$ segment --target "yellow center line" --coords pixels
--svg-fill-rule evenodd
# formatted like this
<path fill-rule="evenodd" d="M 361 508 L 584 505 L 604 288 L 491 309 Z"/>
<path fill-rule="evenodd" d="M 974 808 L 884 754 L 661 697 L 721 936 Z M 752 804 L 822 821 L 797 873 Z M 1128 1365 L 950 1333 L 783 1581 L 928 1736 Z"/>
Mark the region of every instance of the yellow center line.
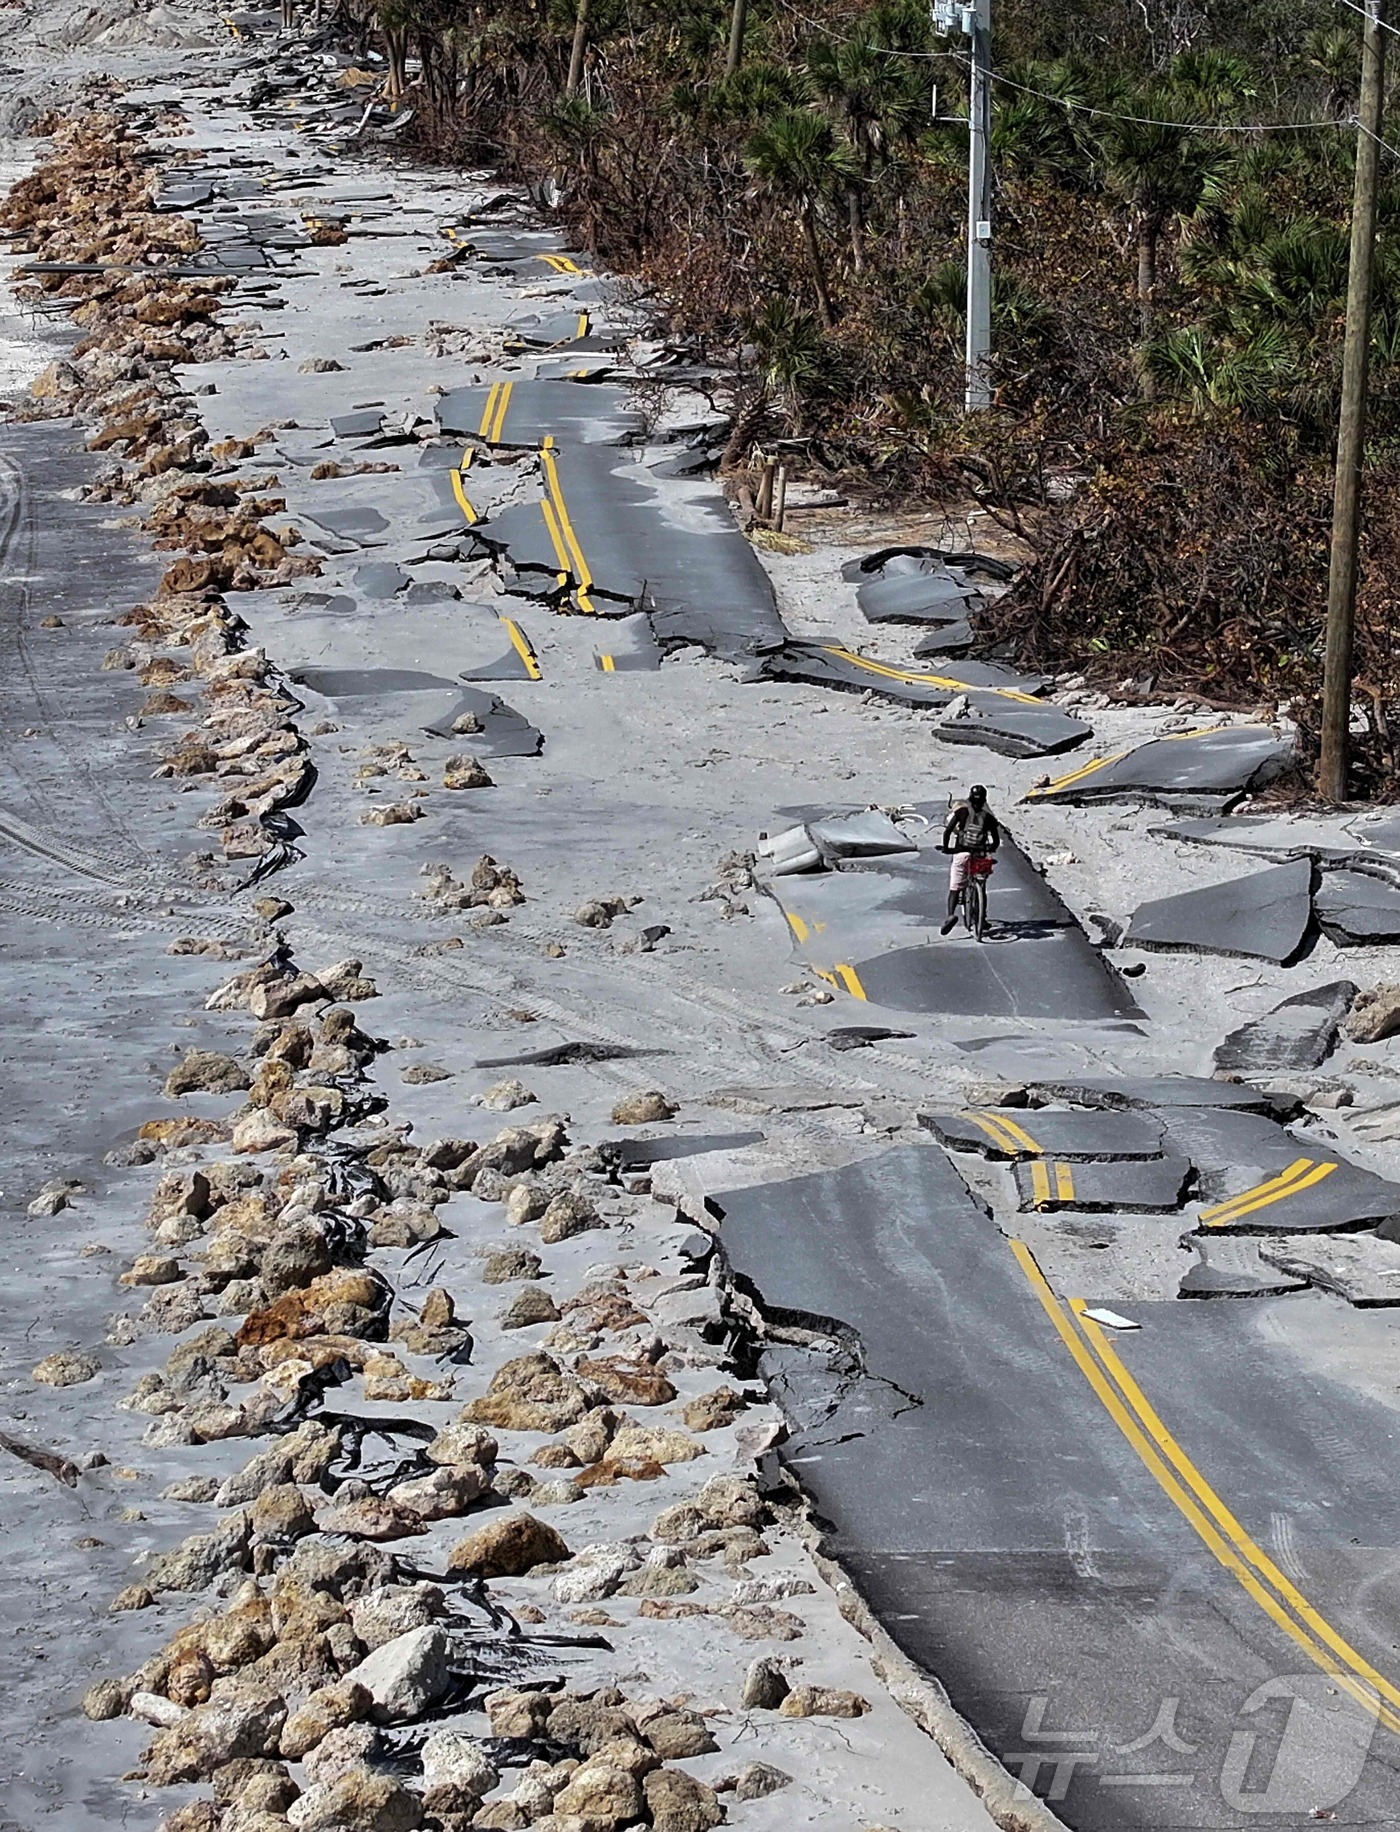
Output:
<path fill-rule="evenodd" d="M 1013 1157 L 1022 1156 L 1022 1146 L 999 1115 L 966 1111 L 962 1116 L 983 1131 L 993 1144 Z M 1031 1155 L 1036 1155 L 1039 1148 L 1030 1141 Z"/>
<path fill-rule="evenodd" d="M 529 680 L 542 680 L 542 671 L 533 648 L 523 630 L 512 619 L 502 618 L 512 644 L 524 663 Z"/>
<path fill-rule="evenodd" d="M 995 1123 L 1025 1150 L 1034 1155 L 1043 1155 L 1046 1149 L 1015 1121 L 1004 1114 L 997 1114 Z"/>
<path fill-rule="evenodd" d="M 479 425 L 478 435 L 488 443 L 498 443 L 502 436 L 505 418 L 514 386 L 513 381 L 498 381 L 490 387 Z"/>
<path fill-rule="evenodd" d="M 1315 1161 L 1301 1157 L 1275 1177 L 1201 1212 L 1200 1219 L 1207 1226 L 1218 1227 L 1276 1203 L 1321 1182 L 1338 1167 L 1336 1161 Z"/>
<path fill-rule="evenodd" d="M 579 340 L 588 336 L 590 323 L 589 314 L 585 311 L 578 314 L 576 335 Z"/>
<path fill-rule="evenodd" d="M 576 601 L 580 610 L 591 615 L 596 609 L 589 596 L 593 583 L 593 578 L 568 514 L 559 475 L 553 435 L 548 435 L 540 449 L 550 497 L 566 552 L 572 556 L 574 576 L 577 582 Z"/>
<path fill-rule="evenodd" d="M 855 968 L 849 964 L 837 963 L 835 970 L 846 990 L 862 1001 L 868 1000 L 866 992 Z"/>
<path fill-rule="evenodd" d="M 614 656 L 605 654 L 599 657 L 601 667 L 603 671 L 610 672 L 616 672 Z"/>
<path fill-rule="evenodd" d="M 1044 1161 L 1036 1158 L 1031 1164 L 1032 1198 L 1034 1206 L 1038 1208 L 1046 1206 L 1050 1200 L 1050 1185 L 1048 1169 Z"/>
<path fill-rule="evenodd" d="M 572 576 L 569 557 L 551 499 L 545 496 L 541 504 L 542 515 L 554 549 L 558 568 L 557 579 L 561 588 L 567 586 Z"/>
<path fill-rule="evenodd" d="M 1072 1167 L 1068 1162 L 1056 1161 L 1055 1165 L 1057 1200 L 1066 1203 L 1072 1203 L 1075 1199 L 1075 1190 Z"/>
<path fill-rule="evenodd" d="M 465 490 L 465 476 L 472 462 L 473 448 L 467 447 L 464 451 L 459 465 L 451 474 L 453 492 L 457 502 L 468 524 L 473 526 L 479 519 L 478 512 L 468 497 Z"/>
<path fill-rule="evenodd" d="M 1014 1240 L 1009 1244 L 1034 1294 L 1099 1401 L 1154 1478 L 1208 1548 L 1266 1614 L 1320 1667 L 1394 1732 L 1400 1729 L 1400 1692 L 1347 1643 L 1256 1545 L 1173 1439 L 1098 1328 L 1082 1314 L 1082 1300 L 1076 1306 L 1077 1318 L 1066 1313 L 1025 1242 Z"/>
<path fill-rule="evenodd" d="M 847 661 L 864 670 L 886 678 L 896 679 L 910 684 L 933 687 L 958 693 L 985 692 L 1024 704 L 1034 706 L 1042 704 L 1036 697 L 1017 690 L 1002 688 L 979 688 L 953 678 L 899 668 L 877 662 L 836 645 L 826 645 L 826 652 Z"/>

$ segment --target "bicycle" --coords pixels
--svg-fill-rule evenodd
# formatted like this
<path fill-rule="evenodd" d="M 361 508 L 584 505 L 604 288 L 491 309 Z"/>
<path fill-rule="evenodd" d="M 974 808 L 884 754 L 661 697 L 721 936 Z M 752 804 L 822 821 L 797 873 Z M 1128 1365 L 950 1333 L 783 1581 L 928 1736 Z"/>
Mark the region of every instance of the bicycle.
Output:
<path fill-rule="evenodd" d="M 978 943 L 984 941 L 987 918 L 987 882 L 995 868 L 995 859 L 990 853 L 974 853 L 969 856 L 967 877 L 959 893 L 959 910 L 965 927 Z"/>

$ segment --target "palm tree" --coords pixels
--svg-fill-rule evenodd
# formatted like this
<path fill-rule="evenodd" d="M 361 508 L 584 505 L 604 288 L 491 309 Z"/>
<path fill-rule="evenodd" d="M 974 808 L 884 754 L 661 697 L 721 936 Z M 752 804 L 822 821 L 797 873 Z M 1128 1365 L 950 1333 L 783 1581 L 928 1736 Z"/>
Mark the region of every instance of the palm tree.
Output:
<path fill-rule="evenodd" d="M 1145 339 L 1152 330 L 1161 238 L 1172 219 L 1191 215 L 1201 202 L 1209 172 L 1229 155 L 1172 120 L 1170 95 L 1150 92 L 1138 95 L 1130 112 L 1107 123 L 1098 134 L 1099 161 L 1107 188 L 1129 206 L 1136 249 L 1137 289 L 1141 334 Z"/>
<path fill-rule="evenodd" d="M 832 330 L 836 322 L 818 230 L 818 214 L 823 206 L 846 189 L 859 169 L 849 147 L 838 139 L 827 119 L 811 111 L 799 109 L 782 113 L 757 129 L 749 138 L 743 157 L 758 189 L 794 212 L 801 229 L 822 327 Z"/>
<path fill-rule="evenodd" d="M 1310 33 L 1304 43 L 1304 62 L 1325 84 L 1329 111 L 1338 120 L 1348 120 L 1354 112 L 1359 94 L 1361 67 L 1361 49 L 1358 35 L 1346 24 L 1320 25 Z"/>
<path fill-rule="evenodd" d="M 1255 418 L 1275 418 L 1282 398 L 1288 397 L 1301 379 L 1297 351 L 1281 326 L 1265 327 L 1241 343 L 1214 341 L 1202 325 L 1171 328 L 1148 344 L 1143 354 L 1144 367 L 1152 378 L 1157 393 L 1181 402 L 1193 418 L 1209 418 L 1222 411 L 1236 411 Z"/>
<path fill-rule="evenodd" d="M 865 268 L 865 195 L 874 177 L 877 164 L 888 157 L 892 143 L 907 139 L 928 113 L 928 87 L 906 60 L 895 58 L 867 29 L 839 39 L 817 39 L 807 52 L 807 64 L 819 94 L 840 112 L 858 168 L 846 192 L 852 264 L 858 274 Z"/>

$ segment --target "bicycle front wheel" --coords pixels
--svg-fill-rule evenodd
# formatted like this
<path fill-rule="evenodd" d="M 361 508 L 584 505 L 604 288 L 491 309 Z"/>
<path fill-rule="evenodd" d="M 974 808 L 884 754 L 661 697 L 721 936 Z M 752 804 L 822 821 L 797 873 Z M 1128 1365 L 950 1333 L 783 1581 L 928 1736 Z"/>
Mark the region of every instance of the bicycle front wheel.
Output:
<path fill-rule="evenodd" d="M 975 939 L 980 942 L 984 939 L 987 913 L 987 893 L 985 879 L 978 877 L 970 884 L 968 893 L 969 911 L 969 927 Z"/>

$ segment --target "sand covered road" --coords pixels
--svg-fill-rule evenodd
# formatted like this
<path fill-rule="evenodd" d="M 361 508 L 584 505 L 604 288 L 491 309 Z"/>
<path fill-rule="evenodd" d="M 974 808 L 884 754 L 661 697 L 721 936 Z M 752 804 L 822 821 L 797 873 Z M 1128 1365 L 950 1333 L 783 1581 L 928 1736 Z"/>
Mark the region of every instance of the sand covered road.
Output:
<path fill-rule="evenodd" d="M 865 1007 L 803 970 L 777 905 L 754 881 L 752 847 L 797 807 L 940 805 L 976 771 L 1076 917 L 1125 918 L 1144 896 L 1234 876 L 1238 857 L 1152 838 L 1144 810 L 1016 807 L 1044 765 L 940 744 L 932 714 L 785 681 L 689 647 L 654 669 L 600 668 L 621 627 L 577 612 L 578 579 L 542 603 L 520 564 L 563 504 L 593 572 L 571 460 L 650 494 L 658 548 L 716 525 L 714 485 L 665 473 L 705 406 L 682 390 L 638 444 L 610 446 L 631 365 L 657 353 L 605 280 L 538 259 L 562 244 L 494 184 L 391 166 L 243 105 L 275 40 L 140 56 L 123 93 L 101 95 L 28 231 L 49 258 L 81 258 L 83 193 L 119 195 L 120 258 L 204 272 L 71 287 L 17 362 L 52 357 L 37 419 L 7 428 L 11 514 L 0 894 L 16 996 L 6 1002 L 5 1433 L 66 1459 L 73 1481 L 5 1456 L 11 1776 L 3 1809 L 15 1824 L 356 1825 L 708 1825 L 953 1828 L 1035 1815 L 934 1701 L 930 1720 L 972 1787 L 899 1710 L 806 1548 L 801 1514 L 767 1454 L 786 1428 L 755 1375 L 751 1337 L 697 1218 L 706 1192 L 817 1170 L 920 1139 L 919 1106 L 988 1098 L 1040 1076 L 1206 1072 L 1220 1033 L 1296 988 L 1299 969 L 1160 954 L 1132 984 L 1146 1018 L 1085 1024 L 929 1017 Z M 838 565 L 882 530 L 828 522 L 812 553 L 767 557 L 777 611 L 792 634 L 907 662 L 908 632 L 865 627 Z M 1102 1296 L 1173 1296 L 1185 1261 L 1173 1237 L 1101 1240 L 1043 1222 L 1066 1281 L 1091 1264 Z M 522 431 L 487 407 L 500 378 L 595 394 Z M 1367 1105 L 1396 1099 L 1387 1042 L 1329 1063 Z M 531 352 L 521 328 L 583 307 L 602 350 Z M 1171 709 L 1091 710 L 1098 746 L 1115 749 L 1181 719 Z M 1387 953 L 1320 942 L 1304 977 L 1385 978 Z M 441 402 L 480 390 L 478 436 L 441 434 Z M 1380 1390 L 1375 1351 L 1337 1329 L 1348 1380 Z M 294 108 L 335 107 L 334 66 L 311 60 Z M 1323 1111 L 1359 1161 L 1393 1172 L 1393 1150 Z M 826 1039 L 859 1022 L 907 1033 L 849 1052 Z M 203 200 L 155 212 L 151 180 Z M 561 379 L 592 363 L 622 371 L 619 383 Z M 485 252 L 458 260 L 450 237 L 474 228 Z M 617 582 L 629 552 L 607 549 L 596 579 Z M 676 602 L 705 606 L 693 567 Z"/>

